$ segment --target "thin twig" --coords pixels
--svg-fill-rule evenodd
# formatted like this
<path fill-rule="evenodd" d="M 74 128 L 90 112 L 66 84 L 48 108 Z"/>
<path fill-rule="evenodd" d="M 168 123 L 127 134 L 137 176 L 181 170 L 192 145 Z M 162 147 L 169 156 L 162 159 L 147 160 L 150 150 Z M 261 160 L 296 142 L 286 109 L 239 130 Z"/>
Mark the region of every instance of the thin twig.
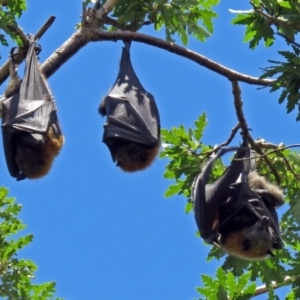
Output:
<path fill-rule="evenodd" d="M 103 5 L 97 12 L 96 17 L 97 19 L 102 20 L 102 18 L 106 16 L 107 14 L 111 12 L 118 2 L 118 0 L 107 0 Z"/>
<path fill-rule="evenodd" d="M 284 158 L 284 154 L 283 156 L 281 152 L 280 155 L 280 157 L 283 159 L 288 170 L 292 173 L 296 180 L 300 180 L 300 175 L 295 173 L 289 162 L 285 156 Z"/>
<path fill-rule="evenodd" d="M 51 25 L 54 22 L 55 18 L 54 16 L 51 16 L 42 26 L 34 36 L 35 41 L 36 40 L 41 38 L 42 36 Z M 9 67 L 10 63 L 8 59 L 2 66 L 0 69 L 0 85 L 2 85 L 4 81 L 8 78 L 9 74 Z M 19 64 L 25 59 L 27 51 L 27 47 L 22 47 L 24 48 L 19 48 L 18 55 L 15 57 L 14 58 L 16 64 Z"/>
<path fill-rule="evenodd" d="M 255 151 L 262 156 L 267 164 L 274 175 L 279 186 L 281 180 L 279 175 L 277 171 L 267 156 L 265 156 L 260 147 L 256 145 L 254 140 L 250 134 L 248 128 L 249 128 L 246 121 L 242 108 L 243 104 L 241 97 L 241 91 L 239 86 L 238 81 L 234 80 L 232 82 L 232 90 L 234 98 L 234 105 L 236 110 L 236 114 L 239 122 L 241 126 L 244 136 Z"/>
<path fill-rule="evenodd" d="M 259 156 L 255 156 L 251 158 L 258 158 L 265 157 L 273 153 L 279 152 L 284 150 L 287 149 L 291 148 L 300 147 L 300 144 L 294 144 L 290 145 L 281 147 L 277 147 L 277 149 L 272 150 L 267 152 L 267 153 L 260 154 Z M 254 143 L 257 145 L 255 142 Z"/>
<path fill-rule="evenodd" d="M 284 147 L 284 145 L 285 144 L 281 143 L 278 145 L 272 143 L 266 142 L 263 140 L 257 140 L 256 139 L 255 144 L 258 146 L 265 149 L 278 149 L 278 147 Z"/>
<path fill-rule="evenodd" d="M 103 21 L 104 23 L 112 26 L 123 31 L 127 30 L 126 29 L 126 26 L 123 25 L 119 23 L 114 19 L 107 16 L 106 15 L 103 19 Z"/>
<path fill-rule="evenodd" d="M 226 146 L 231 143 L 231 142 L 235 136 L 237 132 L 241 127 L 239 123 L 233 128 L 232 129 L 231 133 L 229 137 L 226 141 L 222 143 L 218 146 L 211 150 L 212 151 L 203 152 L 200 154 L 198 155 L 204 155 L 209 156 L 214 153 L 215 153 L 221 148 Z"/>
<path fill-rule="evenodd" d="M 133 29 L 135 29 L 133 25 L 131 24 L 127 25 L 123 25 L 119 23 L 114 19 L 108 16 L 105 16 L 103 19 L 103 23 L 106 24 L 110 25 L 120 30 L 124 31 L 128 30 L 129 31 L 136 31 Z M 153 24 L 153 22 L 149 21 L 145 21 L 142 25 L 142 26 L 147 25 Z"/>
<path fill-rule="evenodd" d="M 266 19 L 272 24 L 280 25 L 285 27 L 294 29 L 295 30 L 299 30 L 299 27 L 300 23 L 289 24 L 291 23 L 287 20 L 277 18 L 270 15 L 260 9 L 255 9 L 255 12 L 260 15 L 264 17 Z"/>
<path fill-rule="evenodd" d="M 34 40 L 37 40 L 41 38 L 48 29 L 53 23 L 56 18 L 55 16 L 50 16 L 49 18 L 42 26 L 34 36 Z"/>
<path fill-rule="evenodd" d="M 283 34 L 279 32 L 277 32 L 277 36 L 278 35 L 284 38 L 288 43 L 292 44 L 300 49 L 300 44 L 294 41 L 290 38 Z"/>

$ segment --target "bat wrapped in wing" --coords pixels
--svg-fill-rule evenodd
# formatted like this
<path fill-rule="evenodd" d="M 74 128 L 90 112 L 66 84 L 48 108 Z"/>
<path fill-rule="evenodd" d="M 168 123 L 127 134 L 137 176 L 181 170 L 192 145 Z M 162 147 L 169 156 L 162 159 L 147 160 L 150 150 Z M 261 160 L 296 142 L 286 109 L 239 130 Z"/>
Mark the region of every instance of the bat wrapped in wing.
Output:
<path fill-rule="evenodd" d="M 283 245 L 280 235 L 277 212 L 275 208 L 284 203 L 282 192 L 278 187 L 266 181 L 264 177 L 260 176 L 253 170 L 254 160 L 250 159 L 251 153 L 246 141 L 238 148 L 222 149 L 215 157 L 211 158 L 200 174 L 195 178 L 192 189 L 192 200 L 194 204 L 195 219 L 201 236 L 205 241 L 211 244 L 215 244 L 231 254 L 246 259 L 255 260 L 264 258 L 268 256 L 273 256 L 272 249 L 281 249 Z M 234 150 L 238 150 L 231 164 L 217 181 L 212 184 L 207 184 L 209 175 L 213 165 L 216 160 L 225 153 Z M 248 160 L 240 160 L 243 158 L 248 158 Z"/>
<path fill-rule="evenodd" d="M 5 158 L 10 175 L 18 180 L 28 178 L 32 179 L 41 177 L 47 174 L 50 169 L 55 156 L 59 153 L 64 141 L 57 117 L 57 108 L 55 103 L 52 98 L 51 93 L 43 76 L 40 71 L 36 53 L 36 46 L 33 37 L 29 36 L 29 46 L 26 58 L 25 74 L 20 86 L 15 94 L 10 94 L 14 86 L 20 84 L 16 73 L 12 55 L 10 59 L 11 64 L 10 69 L 11 81 L 5 93 L 7 99 L 2 104 L 2 134 Z"/>
<path fill-rule="evenodd" d="M 119 73 L 116 82 L 108 94 L 102 101 L 99 108 L 100 114 L 107 116 L 106 122 L 104 126 L 103 142 L 107 145 L 111 154 L 113 160 L 123 171 L 132 172 L 142 170 L 149 166 L 155 158 L 158 152 L 160 145 L 160 121 L 159 112 L 153 96 L 144 89 L 136 75 L 133 69 L 130 58 L 130 42 L 124 42 L 125 46 L 123 49 Z"/>

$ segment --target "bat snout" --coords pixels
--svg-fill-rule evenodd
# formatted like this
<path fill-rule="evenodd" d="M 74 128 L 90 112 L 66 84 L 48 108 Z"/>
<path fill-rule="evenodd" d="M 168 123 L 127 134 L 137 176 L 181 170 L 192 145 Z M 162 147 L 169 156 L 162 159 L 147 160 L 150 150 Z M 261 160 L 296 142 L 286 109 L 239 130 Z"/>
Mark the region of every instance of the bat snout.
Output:
<path fill-rule="evenodd" d="M 264 229 L 269 228 L 270 222 L 270 218 L 266 216 L 263 216 L 261 220 L 260 219 L 260 224 Z"/>

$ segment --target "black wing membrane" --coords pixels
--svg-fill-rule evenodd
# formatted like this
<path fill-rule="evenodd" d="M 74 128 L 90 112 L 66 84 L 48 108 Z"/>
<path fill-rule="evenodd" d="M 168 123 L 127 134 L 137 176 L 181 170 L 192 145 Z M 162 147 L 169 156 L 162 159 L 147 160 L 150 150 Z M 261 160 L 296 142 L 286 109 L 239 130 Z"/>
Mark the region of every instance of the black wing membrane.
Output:
<path fill-rule="evenodd" d="M 27 178 L 38 178 L 46 175 L 51 167 L 54 157 L 59 153 L 64 141 L 57 117 L 57 108 L 55 102 L 52 100 L 51 93 L 40 71 L 35 49 L 35 42 L 31 36 L 29 39 L 29 46 L 26 58 L 25 74 L 18 92 L 10 97 L 2 103 L 2 133 L 4 150 L 7 166 L 11 176 L 21 180 Z M 13 63 L 12 57 L 10 62 Z"/>
<path fill-rule="evenodd" d="M 119 73 L 116 82 L 108 94 L 103 100 L 100 106 L 99 110 L 102 115 L 107 115 L 107 119 L 104 128 L 103 141 L 108 147 L 111 153 L 113 161 L 117 161 L 117 165 L 125 171 L 131 172 L 143 169 L 150 165 L 154 159 L 158 151 L 160 144 L 160 119 L 158 110 L 153 96 L 144 89 L 134 71 L 130 59 L 130 43 L 125 41 L 125 46 L 122 51 L 122 54 Z"/>
<path fill-rule="evenodd" d="M 217 181 L 212 184 L 207 184 L 210 172 L 215 161 L 221 156 L 227 152 L 237 150 L 237 152 L 234 158 L 246 158 L 250 156 L 250 149 L 243 145 L 238 148 L 221 149 L 217 155 L 211 158 L 200 174 L 195 179 L 192 188 L 192 200 L 194 204 L 195 219 L 201 236 L 207 243 L 213 243 L 214 239 L 213 229 L 217 224 L 219 206 L 227 201 L 230 195 L 230 185 L 236 182 L 244 171 L 245 162 L 241 160 L 232 160 L 231 164 Z"/>

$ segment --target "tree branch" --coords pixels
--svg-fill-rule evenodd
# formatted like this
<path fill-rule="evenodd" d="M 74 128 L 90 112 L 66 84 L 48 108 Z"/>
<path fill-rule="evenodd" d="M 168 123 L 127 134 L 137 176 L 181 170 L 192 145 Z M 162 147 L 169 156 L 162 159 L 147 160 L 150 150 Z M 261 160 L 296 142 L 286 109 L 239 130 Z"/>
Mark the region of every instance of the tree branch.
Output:
<path fill-rule="evenodd" d="M 53 23 L 55 21 L 56 17 L 54 16 L 50 16 L 48 20 L 45 22 L 34 36 L 34 40 L 36 40 L 40 39 Z"/>
<path fill-rule="evenodd" d="M 300 44 L 294 41 L 290 38 L 283 34 L 279 32 L 277 32 L 277 36 L 278 35 L 282 37 L 286 40 L 286 42 L 291 44 L 299 48 L 300 50 Z"/>
<path fill-rule="evenodd" d="M 112 41 L 121 40 L 131 40 L 151 45 L 189 59 L 204 67 L 213 71 L 231 80 L 236 80 L 252 84 L 263 86 L 270 86 L 275 80 L 267 79 L 261 79 L 237 72 L 234 70 L 226 67 L 211 60 L 204 56 L 176 44 L 151 36 L 139 33 L 126 31 L 108 32 L 102 31 L 101 29 L 94 27 L 83 27 L 76 32 L 60 47 L 42 64 L 41 68 L 46 77 L 47 78 L 54 74 L 58 68 L 62 66 L 67 61 L 76 53 L 90 41 L 94 42 L 108 40 Z M 8 65 L 7 61 L 0 70 L 0 85 L 6 80 L 9 74 Z"/>
<path fill-rule="evenodd" d="M 280 25 L 285 27 L 294 29 L 295 30 L 299 30 L 299 27 L 300 23 L 298 23 L 290 24 L 288 20 L 280 19 L 272 16 L 268 14 L 260 9 L 255 9 L 255 13 L 264 17 L 270 24 L 274 24 L 278 26 L 280 26 Z"/>
<path fill-rule="evenodd" d="M 89 42 L 89 38 L 88 29 L 82 28 L 76 32 L 62 45 L 56 50 L 54 52 L 41 66 L 41 70 L 45 76 L 47 78 L 54 74 L 59 68 L 75 54 Z"/>
<path fill-rule="evenodd" d="M 12 29 L 15 30 L 14 32 L 19 35 L 22 40 L 24 44 L 24 46 L 23 47 L 18 49 L 18 55 L 14 57 L 14 60 L 16 64 L 20 64 L 25 59 L 27 51 L 28 41 L 27 43 L 27 38 L 25 34 L 22 30 L 22 29 L 16 26 L 11 26 Z M 42 36 L 52 24 L 55 20 L 55 16 L 51 16 L 41 27 L 38 31 L 34 36 L 35 41 L 36 40 L 42 37 Z M 10 66 L 9 60 L 7 60 L 0 69 L 0 85 L 8 78 L 9 74 L 9 64 Z M 26 38 L 26 42 L 25 44 L 23 40 L 25 38 Z M 13 24 L 9 24 L 8 26 L 9 26 Z"/>
<path fill-rule="evenodd" d="M 8 30 L 14 33 L 18 36 L 19 36 L 23 44 L 23 45 L 21 46 L 26 47 L 28 46 L 28 42 L 26 34 L 24 32 L 21 27 L 20 27 L 13 23 L 9 24 L 6 25 L 6 26 Z"/>
<path fill-rule="evenodd" d="M 189 59 L 195 62 L 200 65 L 205 67 L 231 80 L 236 80 L 252 84 L 263 86 L 268 86 L 272 84 L 275 80 L 267 79 L 261 79 L 237 72 L 233 70 L 215 62 L 202 55 L 178 45 L 174 43 L 169 42 L 162 39 L 140 33 L 134 32 L 123 31 L 109 32 L 103 31 L 97 28 L 90 28 L 91 32 L 91 41 L 95 42 L 105 40 L 111 41 L 122 40 L 130 40 L 143 43 L 157 47 L 178 55 Z"/>
<path fill-rule="evenodd" d="M 296 278 L 294 277 L 286 276 L 283 282 L 279 284 L 272 284 L 272 289 L 274 290 L 280 288 L 280 287 L 288 285 L 293 283 L 297 277 Z M 257 287 L 253 296 L 253 297 L 261 295 L 268 292 L 269 290 L 269 289 L 266 285 L 262 285 L 262 286 Z"/>
<path fill-rule="evenodd" d="M 116 5 L 118 1 L 119 0 L 107 0 L 99 10 L 97 11 L 96 16 L 97 19 L 102 20 L 102 18 L 106 16 L 109 12 L 113 10 L 113 9 Z"/>

